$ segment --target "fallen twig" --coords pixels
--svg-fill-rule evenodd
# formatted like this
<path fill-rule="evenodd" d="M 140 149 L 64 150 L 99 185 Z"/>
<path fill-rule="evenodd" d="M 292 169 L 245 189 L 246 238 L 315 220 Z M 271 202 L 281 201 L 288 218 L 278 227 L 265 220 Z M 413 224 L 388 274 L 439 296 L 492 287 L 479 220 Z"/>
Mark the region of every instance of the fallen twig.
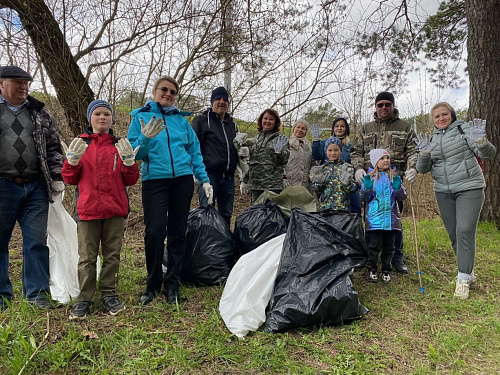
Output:
<path fill-rule="evenodd" d="M 32 360 L 39 350 L 43 345 L 47 338 L 50 332 L 50 325 L 49 314 L 47 311 L 47 316 L 46 333 L 38 346 L 27 361 L 26 361 L 24 365 L 19 372 L 18 375 L 21 375 L 30 361 Z"/>

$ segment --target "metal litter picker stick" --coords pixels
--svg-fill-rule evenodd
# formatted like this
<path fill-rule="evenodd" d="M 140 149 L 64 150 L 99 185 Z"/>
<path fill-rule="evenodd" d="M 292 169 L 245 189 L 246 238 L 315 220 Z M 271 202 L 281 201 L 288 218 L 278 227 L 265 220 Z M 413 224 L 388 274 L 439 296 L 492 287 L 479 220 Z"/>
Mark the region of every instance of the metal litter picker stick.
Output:
<path fill-rule="evenodd" d="M 412 198 L 412 183 L 410 183 L 409 190 L 409 194 L 410 204 L 413 222 L 414 232 L 415 251 L 416 255 L 416 261 L 420 287 L 422 294 L 424 294 L 424 289 L 422 279 L 422 274 L 420 266 L 419 257 L 419 249 L 418 242 L 417 227 Z"/>

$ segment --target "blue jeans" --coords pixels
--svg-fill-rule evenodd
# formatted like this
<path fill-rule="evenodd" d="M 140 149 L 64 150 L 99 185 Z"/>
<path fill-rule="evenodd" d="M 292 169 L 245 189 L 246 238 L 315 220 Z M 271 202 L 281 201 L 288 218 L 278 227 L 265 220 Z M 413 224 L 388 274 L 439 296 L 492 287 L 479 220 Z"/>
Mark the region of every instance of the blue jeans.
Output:
<path fill-rule="evenodd" d="M 49 251 L 46 238 L 49 202 L 43 179 L 33 180 L 23 184 L 18 184 L 12 181 L 0 178 L 0 295 L 10 300 L 13 296 L 13 289 L 8 275 L 9 261 L 9 243 L 16 221 L 18 221 L 22 232 L 23 246 L 23 258 L 22 275 L 23 295 L 30 300 L 35 300 L 39 294 L 49 293 Z"/>
<path fill-rule="evenodd" d="M 208 173 L 209 180 L 213 188 L 214 198 L 213 204 L 217 203 L 218 211 L 224 219 L 230 228 L 232 212 L 233 214 L 233 207 L 235 191 L 234 176 L 224 177 L 219 174 L 214 174 Z M 199 195 L 199 202 L 200 206 L 208 206 L 208 199 L 201 184 L 200 184 L 198 189 Z"/>

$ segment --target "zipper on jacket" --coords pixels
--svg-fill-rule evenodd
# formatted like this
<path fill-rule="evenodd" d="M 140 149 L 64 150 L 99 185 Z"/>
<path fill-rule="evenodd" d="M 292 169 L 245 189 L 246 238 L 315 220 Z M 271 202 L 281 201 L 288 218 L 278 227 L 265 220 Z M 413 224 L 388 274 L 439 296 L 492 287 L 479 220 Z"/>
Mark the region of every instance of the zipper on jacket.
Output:
<path fill-rule="evenodd" d="M 171 161 L 172 174 L 172 178 L 175 178 L 175 173 L 174 166 L 173 157 L 170 144 L 170 138 L 168 128 L 167 126 L 165 128 L 167 135 L 167 141 L 169 153 Z M 160 108 L 162 115 L 163 120 L 165 125 L 168 125 L 167 124 L 164 114 L 163 109 L 160 104 L 157 105 L 161 107 Z"/>
<path fill-rule="evenodd" d="M 230 165 L 230 147 L 226 131 L 225 130 L 225 126 L 223 120 L 217 115 L 219 118 L 224 136 L 226 141 L 227 159 L 226 171 L 224 171 L 223 176 L 224 177 L 226 177 L 226 172 L 228 172 Z"/>
<path fill-rule="evenodd" d="M 117 170 L 116 169 L 117 159 L 117 155 L 116 153 L 114 154 L 114 158 L 113 171 Z"/>

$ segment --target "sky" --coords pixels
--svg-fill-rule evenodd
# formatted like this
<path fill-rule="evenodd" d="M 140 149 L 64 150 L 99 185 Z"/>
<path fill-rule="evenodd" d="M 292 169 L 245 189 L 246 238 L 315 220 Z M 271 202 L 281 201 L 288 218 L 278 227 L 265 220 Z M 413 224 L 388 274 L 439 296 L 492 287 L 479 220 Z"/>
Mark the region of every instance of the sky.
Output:
<path fill-rule="evenodd" d="M 408 75 L 408 85 L 403 88 L 396 97 L 396 104 L 399 109 L 402 116 L 409 117 L 428 111 L 435 103 L 442 101 L 446 101 L 458 110 L 468 107 L 468 101 L 469 89 L 468 78 L 464 71 L 466 65 L 464 61 L 459 68 L 459 71 L 463 72 L 463 84 L 459 87 L 455 89 L 441 89 L 431 83 L 429 75 L 422 66 L 417 72 L 413 72 Z M 408 0 L 409 7 L 414 7 L 415 17 L 426 17 L 426 15 L 435 14 L 442 0 Z M 360 5 L 368 3 L 363 1 L 360 2 L 356 1 L 359 12 L 362 13 L 370 12 L 370 8 Z M 400 1 L 394 1 L 393 2 L 400 3 Z M 356 17 L 355 13 L 353 12 L 354 17 Z"/>

